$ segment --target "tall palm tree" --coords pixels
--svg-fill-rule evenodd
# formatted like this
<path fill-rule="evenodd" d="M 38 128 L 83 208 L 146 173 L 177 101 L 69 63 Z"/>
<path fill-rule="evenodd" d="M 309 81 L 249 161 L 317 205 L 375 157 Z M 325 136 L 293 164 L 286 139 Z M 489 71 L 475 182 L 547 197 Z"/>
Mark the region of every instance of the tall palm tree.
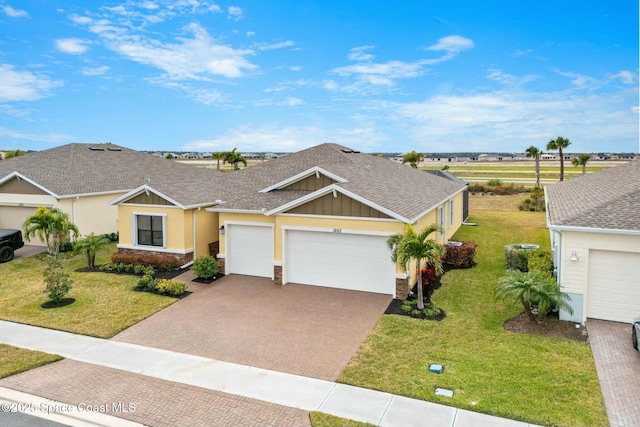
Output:
<path fill-rule="evenodd" d="M 563 138 L 562 136 L 558 136 L 555 140 L 550 140 L 547 144 L 547 150 L 558 150 L 559 155 L 560 159 L 560 181 L 564 181 L 564 161 L 563 150 L 568 147 L 571 143 L 568 138 Z"/>
<path fill-rule="evenodd" d="M 417 308 L 421 310 L 424 309 L 424 304 L 422 288 L 422 275 L 421 263 L 424 261 L 434 267 L 438 275 L 443 273 L 442 259 L 446 252 L 445 247 L 429 237 L 433 233 L 442 231 L 438 225 L 433 224 L 425 228 L 418 233 L 414 229 L 410 224 L 405 224 L 405 234 L 398 233 L 390 237 L 387 241 L 387 245 L 392 251 L 391 260 L 400 264 L 406 272 L 408 271 L 410 262 L 416 260 L 417 294 Z"/>
<path fill-rule="evenodd" d="M 591 158 L 591 154 L 581 154 L 577 157 L 572 158 L 572 164 L 575 166 L 581 166 L 582 168 L 582 174 L 585 175 L 586 173 L 586 167 Z"/>
<path fill-rule="evenodd" d="M 418 167 L 418 165 L 424 157 L 423 153 L 419 153 L 414 150 L 414 151 L 411 152 L 404 155 L 402 163 L 405 164 L 405 163 L 409 163 L 411 167 L 416 168 Z"/>
<path fill-rule="evenodd" d="M 78 228 L 70 220 L 68 214 L 57 208 L 39 207 L 33 215 L 27 218 L 23 224 L 25 238 L 29 241 L 35 235 L 46 242 L 50 253 L 54 255 L 58 253 L 62 244 L 68 240 L 70 233 L 73 233 L 74 239 L 79 233 Z"/>
<path fill-rule="evenodd" d="M 544 153 L 539 149 L 533 145 L 526 149 L 525 153 L 527 158 L 534 158 L 535 160 L 536 181 L 536 185 L 540 188 L 540 156 Z"/>
<path fill-rule="evenodd" d="M 224 160 L 226 153 L 224 152 L 212 152 L 212 157 L 217 160 L 217 170 L 220 170 L 220 161 L 223 160 Z"/>
<path fill-rule="evenodd" d="M 231 152 L 226 152 L 223 159 L 225 163 L 233 164 L 233 171 L 238 170 L 238 164 L 241 163 L 246 167 L 247 163 L 246 159 L 243 157 L 241 153 L 237 152 L 237 148 L 233 148 Z"/>
<path fill-rule="evenodd" d="M 80 239 L 75 243 L 74 248 L 75 251 L 85 251 L 87 258 L 88 269 L 92 270 L 95 269 L 95 260 L 97 251 L 111 242 L 106 235 L 96 235 L 92 233 Z"/>

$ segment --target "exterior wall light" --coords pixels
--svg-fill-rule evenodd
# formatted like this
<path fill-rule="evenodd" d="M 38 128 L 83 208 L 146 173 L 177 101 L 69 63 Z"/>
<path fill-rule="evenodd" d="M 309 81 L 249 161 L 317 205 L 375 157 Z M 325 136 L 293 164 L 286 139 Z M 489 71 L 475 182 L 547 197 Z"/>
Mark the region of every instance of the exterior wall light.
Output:
<path fill-rule="evenodd" d="M 578 259 L 577 252 L 575 251 L 576 250 L 572 251 L 570 260 L 573 261 L 578 261 L 579 257 Z"/>
<path fill-rule="evenodd" d="M 219 233 L 222 235 L 226 234 L 225 233 L 225 227 L 224 225 L 220 227 L 219 228 Z"/>

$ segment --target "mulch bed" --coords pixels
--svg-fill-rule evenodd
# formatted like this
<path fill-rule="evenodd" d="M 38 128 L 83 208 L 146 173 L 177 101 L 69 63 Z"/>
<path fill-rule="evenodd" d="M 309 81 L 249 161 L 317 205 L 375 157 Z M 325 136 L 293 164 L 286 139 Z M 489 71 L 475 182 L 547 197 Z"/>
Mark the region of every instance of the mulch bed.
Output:
<path fill-rule="evenodd" d="M 195 282 L 205 284 L 210 284 L 219 279 L 225 276 L 221 274 L 217 274 L 210 278 L 211 279 L 197 278 L 197 277 L 191 280 L 193 282 Z"/>
<path fill-rule="evenodd" d="M 75 298 L 63 298 L 58 302 L 48 301 L 40 305 L 44 309 L 46 309 L 58 308 L 63 307 L 69 305 L 75 302 Z"/>
<path fill-rule="evenodd" d="M 386 310 L 385 310 L 384 314 L 392 314 L 406 316 L 420 319 L 429 320 L 441 321 L 446 317 L 446 313 L 443 311 L 439 315 L 432 317 L 426 317 L 423 315 L 414 315 L 410 312 L 406 312 L 401 309 L 404 300 L 394 298 L 390 303 Z M 425 302 L 425 307 L 427 304 Z"/>
<path fill-rule="evenodd" d="M 545 318 L 542 324 L 531 321 L 527 314 L 523 312 L 519 315 L 511 319 L 507 320 L 504 324 L 504 329 L 516 333 L 523 333 L 556 338 L 567 339 L 582 342 L 588 341 L 588 335 L 586 330 L 582 325 L 578 329 L 575 323 L 559 320 L 557 313 L 552 313 Z"/>

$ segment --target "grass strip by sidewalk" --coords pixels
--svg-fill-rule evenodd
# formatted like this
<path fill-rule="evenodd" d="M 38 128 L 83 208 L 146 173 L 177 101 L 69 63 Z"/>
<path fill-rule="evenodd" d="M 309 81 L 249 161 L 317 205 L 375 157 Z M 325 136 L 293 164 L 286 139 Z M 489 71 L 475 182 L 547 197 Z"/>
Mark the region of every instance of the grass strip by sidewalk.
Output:
<path fill-rule="evenodd" d="M 63 359 L 59 356 L 15 347 L 8 345 L 0 344 L 0 378 L 6 377 Z"/>
<path fill-rule="evenodd" d="M 604 426 L 608 422 L 589 344 L 572 341 L 506 332 L 502 323 L 520 313 L 521 308 L 494 301 L 494 289 L 497 279 L 505 273 L 503 247 L 507 243 L 537 243 L 549 248 L 548 232 L 544 227 L 544 214 L 535 212 L 472 210 L 474 216 L 468 221 L 478 223 L 477 227 L 465 226 L 454 237 L 460 240 L 473 240 L 478 243 L 476 261 L 478 265 L 471 269 L 450 271 L 443 277 L 442 286 L 433 296 L 434 302 L 446 311 L 447 317 L 441 322 L 423 321 L 401 316 L 385 315 L 338 378 L 340 382 L 425 400 L 507 418 L 544 425 L 579 426 Z M 454 390 L 455 396 L 450 398 L 434 395 L 436 386 Z M 442 375 L 430 373 L 428 369 L 430 363 L 442 364 L 445 369 Z"/>

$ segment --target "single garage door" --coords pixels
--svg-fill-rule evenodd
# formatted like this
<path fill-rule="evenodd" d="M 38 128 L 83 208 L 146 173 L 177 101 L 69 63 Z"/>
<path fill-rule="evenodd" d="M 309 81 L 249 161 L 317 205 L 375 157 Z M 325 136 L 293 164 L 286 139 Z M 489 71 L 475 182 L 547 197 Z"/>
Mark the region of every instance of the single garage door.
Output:
<path fill-rule="evenodd" d="M 591 250 L 589 254 L 589 274 L 587 312 L 587 317 L 599 319 L 631 323 L 634 318 L 640 315 L 640 281 L 637 277 L 637 269 L 640 264 L 640 253 Z"/>
<path fill-rule="evenodd" d="M 22 226 L 25 220 L 36 212 L 37 208 L 33 207 L 5 206 L 0 206 L 0 228 L 5 229 L 15 229 L 22 230 Z M 29 242 L 25 239 L 25 244 L 29 245 L 46 246 L 47 243 L 34 236 Z"/>
<path fill-rule="evenodd" d="M 395 267 L 390 258 L 391 254 L 386 245 L 387 237 L 358 234 L 287 230 L 285 238 L 285 278 L 287 282 L 395 295 Z"/>
<path fill-rule="evenodd" d="M 266 226 L 230 224 L 232 225 L 226 225 L 226 239 L 227 251 L 225 263 L 226 274 L 238 274 L 273 278 L 274 263 L 273 242 L 273 229 L 272 225 Z"/>

